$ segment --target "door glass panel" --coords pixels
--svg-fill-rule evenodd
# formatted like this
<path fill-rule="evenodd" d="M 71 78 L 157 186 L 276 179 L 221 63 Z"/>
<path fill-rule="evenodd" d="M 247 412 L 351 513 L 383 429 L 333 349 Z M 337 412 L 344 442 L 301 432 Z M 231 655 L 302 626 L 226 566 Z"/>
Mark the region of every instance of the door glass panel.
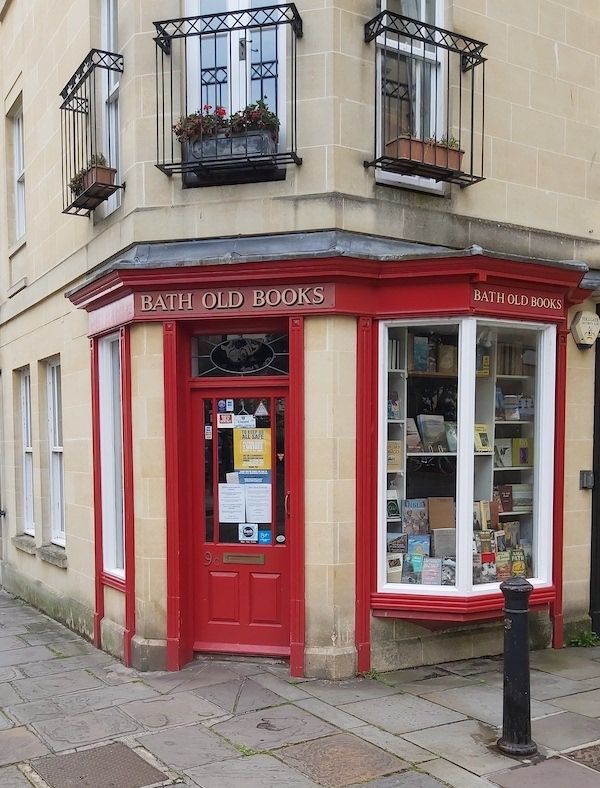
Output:
<path fill-rule="evenodd" d="M 214 432 L 213 417 L 213 409 L 212 400 L 208 399 L 204 401 L 204 444 L 205 504 L 205 541 L 212 542 L 214 538 L 214 510 L 213 471 L 213 436 Z"/>
<path fill-rule="evenodd" d="M 216 437 L 216 445 L 212 445 L 214 439 L 208 440 L 205 431 L 206 461 L 205 481 L 207 490 L 205 508 L 207 540 L 212 541 L 215 536 L 218 543 L 271 545 L 278 542 L 273 536 L 284 537 L 285 503 L 284 427 L 284 400 L 267 397 L 238 397 L 214 399 L 215 409 L 210 433 Z M 209 424 L 209 402 L 205 406 L 205 425 Z M 216 515 L 218 524 L 218 533 L 214 534 L 212 523 Z M 216 476 L 209 470 L 216 463 Z M 216 514 L 212 503 L 216 493 Z M 277 523 L 273 528 L 273 512 Z"/>
<path fill-rule="evenodd" d="M 194 337 L 192 343 L 192 374 L 196 377 L 260 376 L 287 375 L 289 371 L 289 345 L 287 333 L 267 334 L 203 335 Z"/>

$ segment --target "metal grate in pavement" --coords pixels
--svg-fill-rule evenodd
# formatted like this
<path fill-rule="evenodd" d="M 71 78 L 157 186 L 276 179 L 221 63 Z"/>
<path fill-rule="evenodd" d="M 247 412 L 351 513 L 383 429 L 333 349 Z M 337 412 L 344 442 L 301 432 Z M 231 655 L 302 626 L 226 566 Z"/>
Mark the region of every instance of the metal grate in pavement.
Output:
<path fill-rule="evenodd" d="M 592 746 L 579 749 L 565 754 L 566 757 L 600 772 L 600 743 Z"/>
<path fill-rule="evenodd" d="M 140 788 L 165 781 L 168 778 L 123 744 L 116 743 L 104 746 L 64 755 L 44 757 L 32 763 L 32 768 L 53 788 L 117 788 Z"/>

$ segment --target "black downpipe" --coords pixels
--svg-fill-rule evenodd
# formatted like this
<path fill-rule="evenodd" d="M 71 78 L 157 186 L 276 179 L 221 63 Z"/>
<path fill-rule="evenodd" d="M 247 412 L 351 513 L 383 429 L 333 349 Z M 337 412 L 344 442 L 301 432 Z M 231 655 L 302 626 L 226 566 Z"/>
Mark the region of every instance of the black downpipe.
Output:
<path fill-rule="evenodd" d="M 591 628 L 596 634 L 600 635 L 600 486 L 598 482 L 600 475 L 600 348 L 596 347 L 595 352 L 594 416 L 593 441 L 593 458 L 594 486 L 592 492 L 591 545 L 590 598 L 590 606 Z M 596 311 L 600 315 L 600 306 L 596 306 Z"/>

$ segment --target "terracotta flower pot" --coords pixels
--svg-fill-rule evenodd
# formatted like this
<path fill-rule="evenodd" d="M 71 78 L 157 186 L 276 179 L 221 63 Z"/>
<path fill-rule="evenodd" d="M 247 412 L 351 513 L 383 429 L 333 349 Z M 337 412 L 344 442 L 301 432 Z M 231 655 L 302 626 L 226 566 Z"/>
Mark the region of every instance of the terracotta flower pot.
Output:
<path fill-rule="evenodd" d="M 99 184 L 114 185 L 116 177 L 117 170 L 106 166 L 94 165 L 89 167 L 83 176 L 83 186 L 82 191 L 85 191 L 94 184 Z"/>
<path fill-rule="evenodd" d="M 456 148 L 452 148 L 440 143 L 429 143 L 418 139 L 403 137 L 399 137 L 385 144 L 385 155 L 395 159 L 406 159 L 454 171 L 460 171 L 462 158 L 464 154 L 463 150 Z"/>

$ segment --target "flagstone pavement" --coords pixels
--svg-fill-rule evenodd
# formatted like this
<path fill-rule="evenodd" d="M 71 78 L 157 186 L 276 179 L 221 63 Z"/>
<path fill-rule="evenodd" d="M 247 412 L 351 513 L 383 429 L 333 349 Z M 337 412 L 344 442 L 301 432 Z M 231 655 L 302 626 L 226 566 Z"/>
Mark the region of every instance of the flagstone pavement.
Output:
<path fill-rule="evenodd" d="M 141 673 L 126 667 L 31 607 L 0 590 L 0 788 L 72 788 L 140 788 L 152 785 L 256 788 L 366 785 L 372 788 L 498 788 L 600 788 L 600 648 L 552 650 L 531 653 L 532 736 L 539 746 L 540 754 L 531 760 L 507 758 L 494 747 L 502 722 L 502 664 L 499 658 L 473 659 L 337 682 L 290 679 L 286 663 L 277 660 L 201 659 L 177 673 Z"/>

